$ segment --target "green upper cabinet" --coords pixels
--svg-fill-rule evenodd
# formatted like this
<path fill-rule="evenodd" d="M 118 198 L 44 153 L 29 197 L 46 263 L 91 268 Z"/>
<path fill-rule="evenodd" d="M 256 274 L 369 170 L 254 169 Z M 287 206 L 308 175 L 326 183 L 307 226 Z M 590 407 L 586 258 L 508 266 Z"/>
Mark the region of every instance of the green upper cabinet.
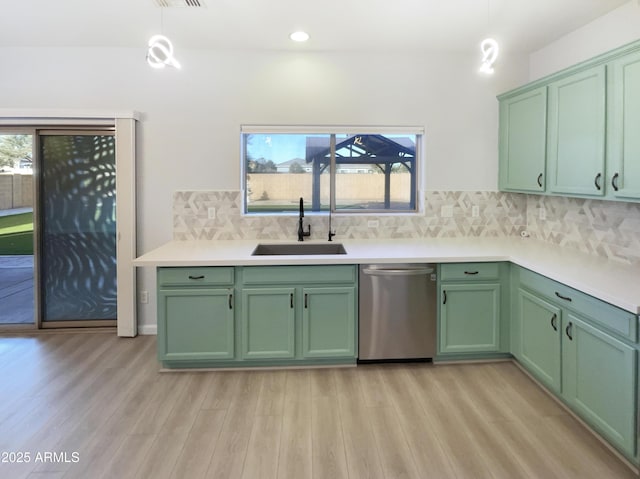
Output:
<path fill-rule="evenodd" d="M 608 67 L 608 99 L 607 138 L 608 142 L 607 175 L 608 196 L 623 199 L 640 199 L 640 51 L 618 59 L 610 63 Z"/>
<path fill-rule="evenodd" d="M 295 354 L 295 288 L 244 288 L 242 292 L 242 358 L 247 359 L 272 359 L 293 358 Z"/>
<path fill-rule="evenodd" d="M 500 101 L 499 181 L 501 190 L 529 192 L 543 192 L 545 183 L 546 135 L 547 87 L 544 86 Z"/>
<path fill-rule="evenodd" d="M 303 340 L 302 356 L 306 358 L 347 357 L 355 357 L 356 315 L 355 305 L 356 287 L 318 287 L 316 288 L 303 288 L 303 314 L 302 318 Z"/>
<path fill-rule="evenodd" d="M 498 96 L 500 104 L 499 147 L 499 187 L 501 191 L 508 191 L 597 198 L 622 201 L 640 201 L 640 41 L 636 41 Z"/>
<path fill-rule="evenodd" d="M 575 410 L 579 413 L 605 437 L 631 456 L 635 453 L 636 433 L 635 399 L 636 371 L 636 353 L 635 349 L 592 326 L 575 314 L 568 314 L 563 324 L 563 350 L 562 354 L 563 374 L 563 395 Z"/>
<path fill-rule="evenodd" d="M 549 192 L 563 194 L 598 196 L 604 195 L 605 187 L 605 126 L 606 86 L 605 65 L 600 65 L 550 83 L 548 89 L 548 117 L 547 172 Z"/>

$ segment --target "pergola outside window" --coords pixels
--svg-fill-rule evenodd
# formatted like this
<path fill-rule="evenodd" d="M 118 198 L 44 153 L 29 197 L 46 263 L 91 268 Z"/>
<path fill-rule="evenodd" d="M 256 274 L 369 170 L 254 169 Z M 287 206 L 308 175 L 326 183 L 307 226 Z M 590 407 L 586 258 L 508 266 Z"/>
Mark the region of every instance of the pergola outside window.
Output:
<path fill-rule="evenodd" d="M 363 212 L 417 212 L 417 182 L 422 134 L 412 129 L 407 134 L 401 131 L 365 133 L 319 133 L 243 132 L 242 136 L 245 189 L 245 213 L 281 213 L 297 211 L 300 197 L 304 198 L 306 210 L 318 211 Z"/>

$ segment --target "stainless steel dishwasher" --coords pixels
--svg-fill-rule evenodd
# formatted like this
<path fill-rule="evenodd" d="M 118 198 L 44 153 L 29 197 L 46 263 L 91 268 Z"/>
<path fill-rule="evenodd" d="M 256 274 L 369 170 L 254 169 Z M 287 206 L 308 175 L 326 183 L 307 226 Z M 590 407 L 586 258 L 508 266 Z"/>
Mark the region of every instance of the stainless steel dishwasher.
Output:
<path fill-rule="evenodd" d="M 436 292 L 436 264 L 369 264 L 360 266 L 359 275 L 359 360 L 392 360 L 434 358 L 436 351 Z"/>

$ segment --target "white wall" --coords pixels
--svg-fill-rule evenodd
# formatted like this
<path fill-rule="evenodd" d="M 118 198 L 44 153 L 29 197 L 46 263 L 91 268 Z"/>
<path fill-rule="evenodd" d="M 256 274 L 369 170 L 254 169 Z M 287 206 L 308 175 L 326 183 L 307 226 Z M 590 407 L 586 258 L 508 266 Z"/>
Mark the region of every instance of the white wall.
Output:
<path fill-rule="evenodd" d="M 526 82 L 528 74 L 527 57 L 502 58 L 498 75 L 488 78 L 477 75 L 478 55 L 431 53 L 318 53 L 214 51 L 176 51 L 184 69 L 156 71 L 145 64 L 145 49 L 0 49 L 0 104 L 4 108 L 83 108 L 136 110 L 141 112 L 138 151 L 138 252 L 144 253 L 172 239 L 171 197 L 175 190 L 240 189 L 239 129 L 242 124 L 423 125 L 426 130 L 426 184 L 428 190 L 497 190 L 497 152 L 498 108 L 496 95 Z M 144 308 L 139 319 L 140 323 L 155 324 L 155 308 Z M 140 284 L 143 289 L 153 289 L 153 272 L 142 271 Z"/>
<path fill-rule="evenodd" d="M 629 0 L 627 3 L 590 23 L 535 52 L 530 55 L 529 78 L 532 81 L 563 69 L 572 65 L 636 40 L 640 39 L 640 0 Z"/>

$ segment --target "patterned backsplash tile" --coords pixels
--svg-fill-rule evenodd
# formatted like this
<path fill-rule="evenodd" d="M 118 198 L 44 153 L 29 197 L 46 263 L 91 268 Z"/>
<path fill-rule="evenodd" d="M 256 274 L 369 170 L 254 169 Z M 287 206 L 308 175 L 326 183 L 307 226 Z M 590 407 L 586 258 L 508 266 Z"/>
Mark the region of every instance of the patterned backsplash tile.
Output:
<path fill-rule="evenodd" d="M 550 196 L 527 195 L 527 228 L 531 236 L 545 241 L 615 260 L 640 266 L 640 204 Z M 545 219 L 541 219 L 541 210 L 544 210 Z"/>
<path fill-rule="evenodd" d="M 370 215 L 347 215 L 333 214 L 332 227 L 337 233 L 336 238 L 356 238 L 363 239 L 386 238 L 452 237 L 459 236 L 500 237 L 520 234 L 526 224 L 526 199 L 519 195 L 496 192 L 467 192 L 450 191 L 446 192 L 426 192 L 424 214 Z M 242 199 L 240 191 L 183 191 L 174 193 L 173 215 L 174 219 L 174 239 L 179 240 L 205 239 L 210 240 L 259 239 L 297 239 L 298 216 L 282 216 L 278 215 L 264 216 L 242 215 Z M 307 214 L 304 222 L 311 225 L 311 239 L 324 239 L 328 233 L 328 214 Z M 442 206 L 452 206 L 453 212 L 452 217 L 442 217 Z M 211 206 L 216 208 L 216 219 L 208 219 L 208 210 Z M 478 206 L 478 217 L 472 217 L 472 206 Z M 368 227 L 371 220 L 378 220 L 378 227 Z"/>
<path fill-rule="evenodd" d="M 501 237 L 517 235 L 526 230 L 535 238 L 581 251 L 640 266 L 640 204 L 498 192 L 432 191 L 426 193 L 423 214 L 371 215 L 333 215 L 333 228 L 337 234 L 336 239 L 344 238 L 355 239 L 476 236 L 481 237 Z M 181 191 L 175 193 L 173 200 L 174 240 L 229 240 L 252 239 L 295 240 L 297 236 L 297 216 L 258 216 L 242 214 L 242 199 L 240 191 Z M 328 215 L 307 214 L 304 222 L 311 225 L 311 239 L 325 239 L 328 232 Z M 450 218 L 442 215 L 442 206 L 452 206 L 453 214 Z M 216 209 L 216 219 L 208 219 L 208 210 L 211 206 Z M 472 206 L 478 206 L 478 217 L 472 217 Z M 368 227 L 371 220 L 378 220 L 378 227 Z M 546 219 L 540 220 L 540 209 L 545 209 Z"/>

